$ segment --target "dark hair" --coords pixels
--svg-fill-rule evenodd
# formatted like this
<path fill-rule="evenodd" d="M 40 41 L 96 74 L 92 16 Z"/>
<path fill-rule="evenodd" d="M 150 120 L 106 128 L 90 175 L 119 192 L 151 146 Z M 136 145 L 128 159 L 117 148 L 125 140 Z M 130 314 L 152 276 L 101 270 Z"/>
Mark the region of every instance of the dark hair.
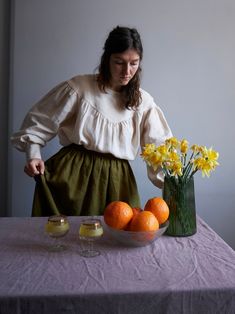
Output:
<path fill-rule="evenodd" d="M 105 92 L 105 88 L 107 87 L 110 82 L 110 77 L 111 79 L 109 64 L 110 60 L 110 56 L 115 53 L 121 53 L 129 49 L 135 49 L 139 56 L 141 62 L 143 55 L 143 49 L 140 36 L 137 30 L 134 28 L 123 27 L 117 26 L 109 34 L 104 46 L 104 50 L 99 67 L 98 66 L 99 72 L 97 80 L 98 82 L 99 88 Z M 141 101 L 140 83 L 140 79 L 141 67 L 139 66 L 134 76 L 127 85 L 122 88 L 122 92 L 126 108 L 137 108 Z"/>

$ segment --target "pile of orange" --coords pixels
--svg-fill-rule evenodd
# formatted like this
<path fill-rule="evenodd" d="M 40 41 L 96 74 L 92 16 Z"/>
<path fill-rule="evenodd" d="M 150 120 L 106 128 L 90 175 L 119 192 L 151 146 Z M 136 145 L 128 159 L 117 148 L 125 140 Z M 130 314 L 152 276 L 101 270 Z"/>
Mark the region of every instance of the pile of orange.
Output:
<path fill-rule="evenodd" d="M 126 202 L 118 201 L 111 202 L 105 209 L 104 214 L 104 220 L 106 224 L 115 229 L 133 231 L 157 231 L 160 225 L 167 221 L 169 214 L 169 208 L 166 202 L 160 197 L 155 197 L 148 200 L 145 205 L 144 210 L 137 208 L 133 208 L 128 204 Z"/>

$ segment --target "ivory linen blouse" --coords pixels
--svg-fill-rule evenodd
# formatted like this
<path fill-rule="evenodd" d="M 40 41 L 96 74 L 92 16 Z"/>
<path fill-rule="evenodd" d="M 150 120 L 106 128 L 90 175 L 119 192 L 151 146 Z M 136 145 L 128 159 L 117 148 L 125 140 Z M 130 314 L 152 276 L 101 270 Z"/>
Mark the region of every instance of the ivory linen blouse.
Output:
<path fill-rule="evenodd" d="M 11 142 L 18 150 L 26 152 L 27 159 L 37 158 L 41 158 L 40 149 L 50 140 L 57 135 L 62 146 L 66 146 L 72 143 L 83 145 L 86 149 L 104 153 L 110 153 L 118 158 L 129 160 L 134 160 L 138 153 L 140 145 L 142 147 L 147 143 L 154 143 L 158 145 L 162 144 L 166 138 L 173 136 L 162 111 L 155 103 L 152 97 L 145 91 L 141 88 L 142 101 L 137 110 L 129 110 L 123 107 L 119 93 L 109 89 L 104 92 L 100 91 L 96 79 L 96 75 L 80 75 L 61 83 L 55 87 L 37 103 L 33 106 L 26 116 L 19 131 L 13 134 L 11 138 Z M 160 171 L 154 171 L 148 167 L 148 176 L 154 185 L 162 188 L 162 175 Z"/>

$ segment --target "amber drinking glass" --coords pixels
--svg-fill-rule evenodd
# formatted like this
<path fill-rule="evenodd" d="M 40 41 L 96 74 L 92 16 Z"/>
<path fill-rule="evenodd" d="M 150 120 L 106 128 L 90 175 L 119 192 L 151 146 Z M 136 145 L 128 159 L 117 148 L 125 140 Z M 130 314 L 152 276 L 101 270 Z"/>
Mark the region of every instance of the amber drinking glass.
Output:
<path fill-rule="evenodd" d="M 81 249 L 79 252 L 79 254 L 85 257 L 94 257 L 100 255 L 100 251 L 96 248 L 94 248 L 94 242 L 101 238 L 103 234 L 103 229 L 102 224 L 100 220 L 95 218 L 90 218 L 82 220 L 79 229 L 79 237 L 80 241 Z"/>
<path fill-rule="evenodd" d="M 67 247 L 63 244 L 60 242 L 60 238 L 65 236 L 68 233 L 69 229 L 69 223 L 67 217 L 64 215 L 55 215 L 49 217 L 47 222 L 45 226 L 45 230 L 48 235 L 53 239 L 53 243 L 52 244 L 49 248 L 50 251 L 62 251 L 66 249 Z"/>

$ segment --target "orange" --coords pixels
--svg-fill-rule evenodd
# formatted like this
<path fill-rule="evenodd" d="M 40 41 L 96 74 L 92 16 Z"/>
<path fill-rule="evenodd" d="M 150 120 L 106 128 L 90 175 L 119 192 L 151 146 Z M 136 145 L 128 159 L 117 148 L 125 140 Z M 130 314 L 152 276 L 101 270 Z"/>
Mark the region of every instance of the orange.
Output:
<path fill-rule="evenodd" d="M 157 218 L 151 212 L 147 211 L 142 211 L 135 215 L 135 216 L 131 221 L 130 226 L 130 230 L 133 231 L 157 231 L 159 228 L 159 224 Z"/>
<path fill-rule="evenodd" d="M 104 220 L 106 224 L 113 228 L 118 229 L 122 229 L 126 228 L 126 227 L 132 218 L 133 217 L 133 213 L 132 209 L 126 202 L 118 201 L 114 201 L 110 203 L 109 203 L 105 209 L 104 212 Z"/>
<path fill-rule="evenodd" d="M 145 211 L 149 211 L 153 213 L 157 219 L 159 223 L 159 224 L 163 224 L 168 219 L 169 215 L 169 208 L 166 202 L 160 197 L 156 197 L 149 199 L 145 205 L 144 209 Z"/>
<path fill-rule="evenodd" d="M 125 228 L 126 231 L 130 231 L 131 229 L 130 230 L 131 223 L 135 216 L 142 211 L 142 209 L 137 207 L 133 207 L 135 208 L 132 208 L 133 213 L 133 217 L 132 218 L 129 222 L 127 226 Z"/>
<path fill-rule="evenodd" d="M 142 211 L 142 209 L 137 207 L 133 207 L 135 208 L 132 208 L 133 212 L 133 217 L 132 220 L 135 216 L 136 215 Z"/>

